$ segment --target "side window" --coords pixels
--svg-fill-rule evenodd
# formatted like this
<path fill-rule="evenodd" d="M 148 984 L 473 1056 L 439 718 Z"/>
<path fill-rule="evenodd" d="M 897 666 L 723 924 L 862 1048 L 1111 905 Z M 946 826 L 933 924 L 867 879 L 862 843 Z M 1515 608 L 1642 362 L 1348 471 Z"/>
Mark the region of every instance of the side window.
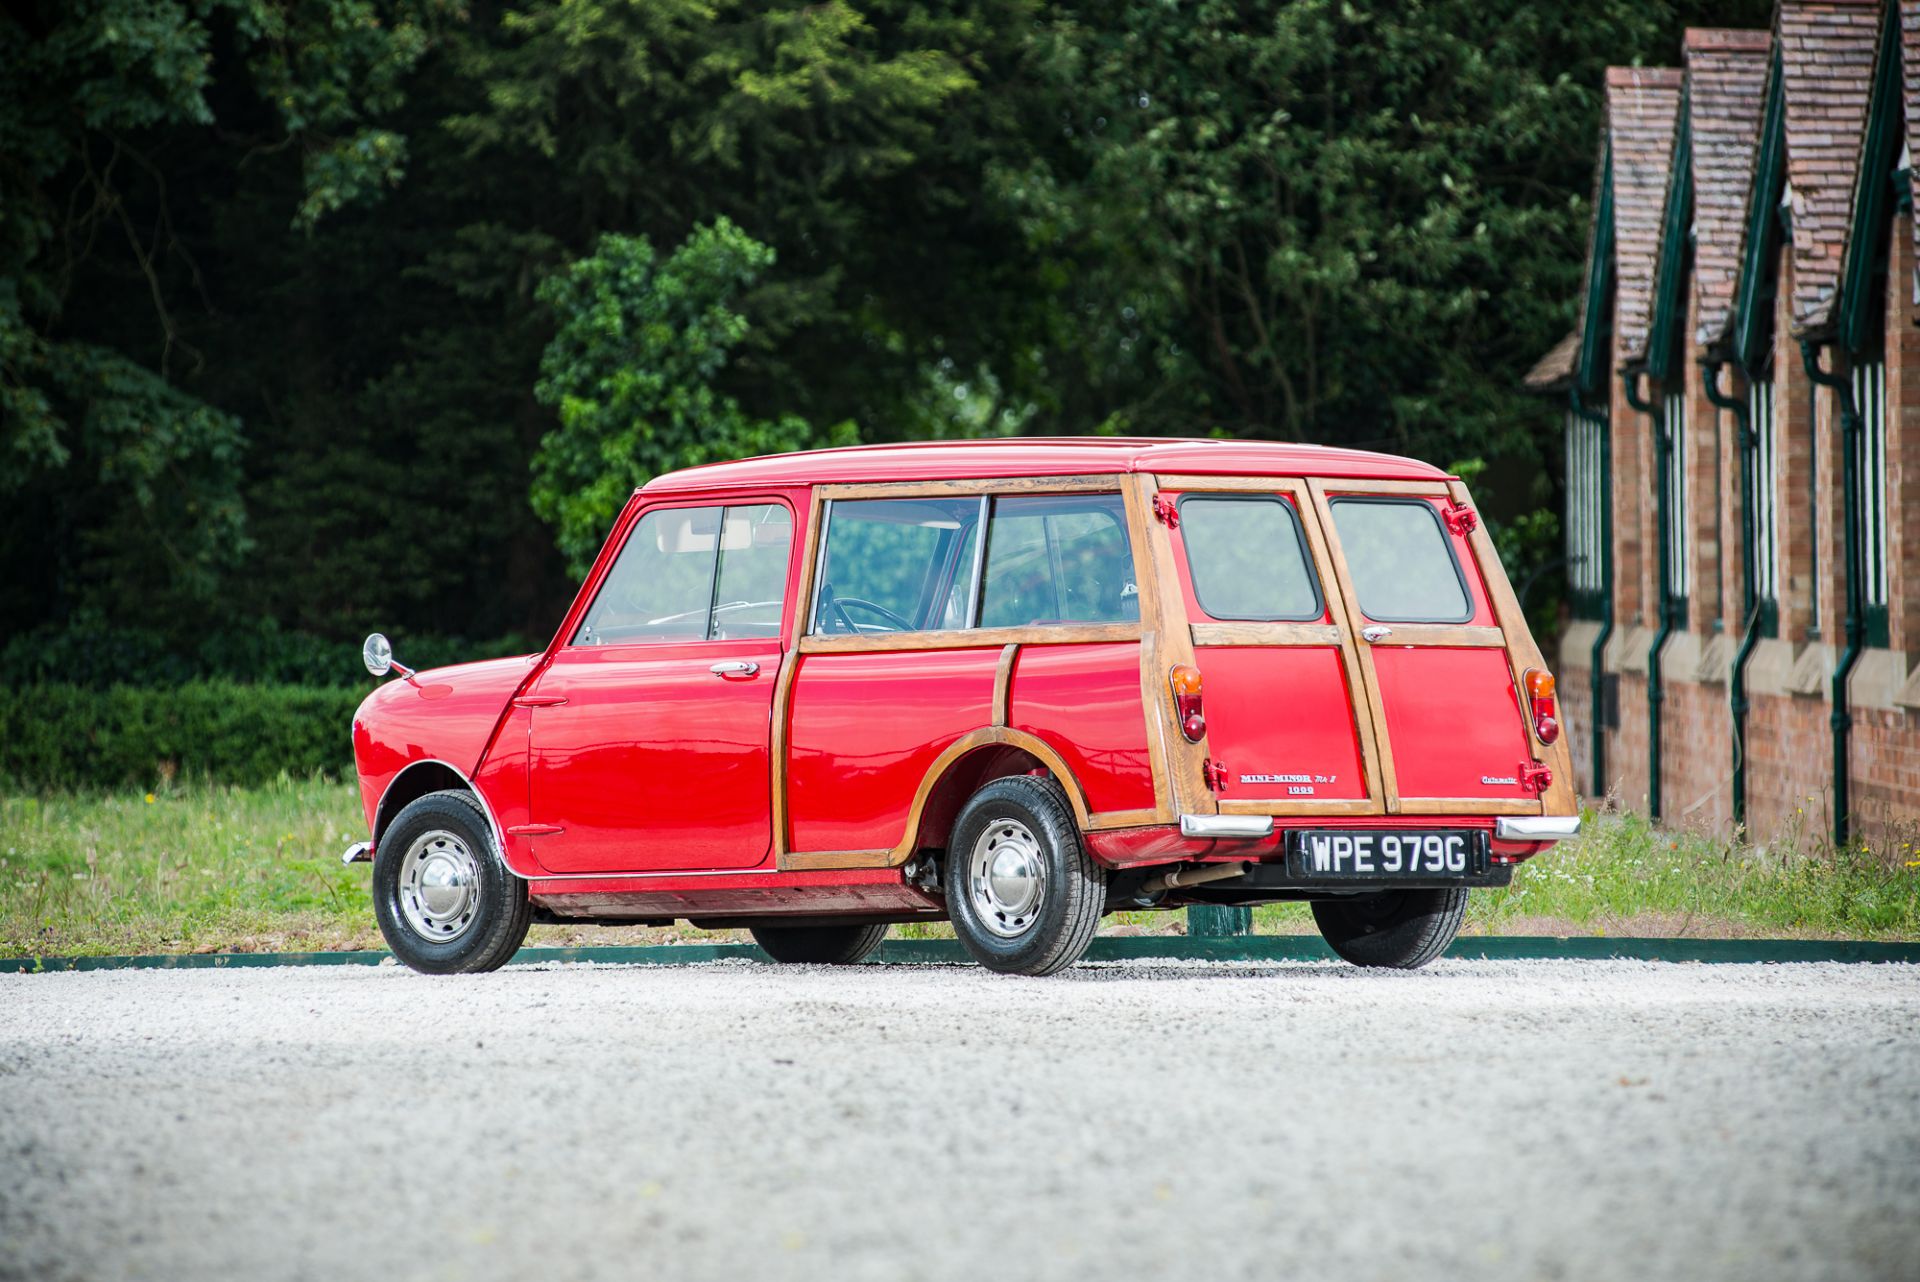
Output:
<path fill-rule="evenodd" d="M 1336 498 L 1329 506 L 1362 614 L 1381 622 L 1465 623 L 1473 616 L 1471 602 L 1448 538 L 1432 505 L 1419 499 Z"/>
<path fill-rule="evenodd" d="M 1305 621 L 1321 619 L 1324 609 L 1316 577 L 1311 568 L 1299 519 L 1291 504 L 1276 496 L 1254 495 L 1239 496 L 1189 495 L 1179 499 L 1180 528 L 1195 595 L 1201 608 L 1214 619 L 1256 621 Z"/>
<path fill-rule="evenodd" d="M 817 599 L 809 630 L 814 633 L 851 635 L 965 627 L 967 587 L 972 581 L 976 531 L 982 504 L 977 498 L 935 499 L 835 500 L 828 509 Z"/>
<path fill-rule="evenodd" d="M 737 506 L 663 509 L 647 513 L 635 526 L 571 643 L 578 645 L 675 644 L 715 639 L 776 638 L 780 633 L 792 537 L 791 515 L 781 503 Z"/>
<path fill-rule="evenodd" d="M 1139 616 L 1138 591 L 1122 501 L 1118 494 L 999 498 L 994 501 L 988 533 L 979 627 L 998 627 L 1135 621 Z"/>
<path fill-rule="evenodd" d="M 574 645 L 663 644 L 704 640 L 706 636 L 722 510 L 718 507 L 659 509 L 645 514 L 633 529 L 573 640 Z"/>
<path fill-rule="evenodd" d="M 792 541 L 792 519 L 784 504 L 727 507 L 723 528 L 712 617 L 708 635 L 711 639 L 776 638 L 780 635 Z"/>

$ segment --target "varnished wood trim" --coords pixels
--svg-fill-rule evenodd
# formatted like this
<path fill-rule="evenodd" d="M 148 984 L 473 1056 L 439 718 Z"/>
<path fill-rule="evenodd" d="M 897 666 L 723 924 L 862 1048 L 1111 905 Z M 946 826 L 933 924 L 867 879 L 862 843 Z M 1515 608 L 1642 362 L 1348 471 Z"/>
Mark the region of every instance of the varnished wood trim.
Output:
<path fill-rule="evenodd" d="M 797 647 L 802 654 L 863 653 L 927 650 L 980 649 L 1018 645 L 1058 645 L 1139 641 L 1143 629 L 1134 622 L 1096 624 L 1081 623 L 1041 626 L 935 630 L 862 634 L 831 634 L 809 635 L 799 638 Z"/>
<path fill-rule="evenodd" d="M 817 487 L 811 494 L 797 580 L 790 588 L 795 610 L 788 624 L 786 643 L 772 698 L 769 762 L 772 847 L 776 867 L 782 862 L 788 847 L 788 803 L 787 790 L 791 689 L 801 658 L 798 644 L 810 613 L 824 501 Z"/>
<path fill-rule="evenodd" d="M 1162 491 L 1273 494 L 1294 494 L 1302 484 L 1302 478 L 1279 476 L 1242 476 L 1187 474 L 1162 474 L 1157 477 L 1158 487 Z"/>
<path fill-rule="evenodd" d="M 988 727 L 973 731 L 952 743 L 932 763 L 915 792 L 899 844 L 888 850 L 822 851 L 785 851 L 778 864 L 781 870 L 797 869 L 895 867 L 905 863 L 913 854 L 927 800 L 948 769 L 960 757 L 979 748 L 1001 745 L 1019 748 L 1037 758 L 1063 787 L 1079 827 L 1084 831 L 1090 827 L 1090 817 L 1083 794 L 1069 768 L 1056 751 L 1034 735 L 1004 727 Z"/>
<path fill-rule="evenodd" d="M 1093 475 L 981 478 L 921 481 L 829 484 L 816 487 L 816 494 L 831 500 L 931 497 L 976 497 L 980 495 L 1020 495 L 1095 492 L 1117 492 L 1122 488 L 1123 474 Z"/>
<path fill-rule="evenodd" d="M 1537 812 L 1552 815 L 1571 815 L 1579 812 L 1578 798 L 1574 788 L 1570 747 L 1564 732 L 1554 745 L 1542 745 L 1533 733 L 1523 681 L 1525 669 L 1536 666 L 1550 671 L 1530 630 L 1517 597 L 1483 520 L 1467 537 L 1491 603 L 1507 639 L 1509 663 L 1515 685 L 1515 696 L 1536 759 L 1546 763 L 1554 781 L 1541 797 Z M 1471 505 L 1464 483 L 1454 482 L 1450 487 L 1450 498 L 1459 506 Z"/>
<path fill-rule="evenodd" d="M 1448 494 L 1448 482 L 1443 480 L 1423 481 L 1408 481 L 1328 478 L 1311 480 L 1310 484 L 1324 493 L 1337 497 L 1367 494 L 1400 495 L 1445 498 Z"/>
<path fill-rule="evenodd" d="M 1338 625 L 1314 623 L 1195 623 L 1189 628 L 1194 646 L 1331 646 L 1341 644 L 1344 633 Z"/>
<path fill-rule="evenodd" d="M 1088 830 L 1100 830 L 1148 826 L 1171 822 L 1150 808 L 1124 811 L 1095 812 L 1089 816 L 1086 826 Z"/>
<path fill-rule="evenodd" d="M 1003 649 L 996 667 L 992 707 L 993 711 L 993 726 L 1003 728 L 1010 722 L 1010 684 L 1015 660 L 1019 650 L 1019 643 L 1008 643 Z"/>
<path fill-rule="evenodd" d="M 1356 730 L 1372 803 L 1377 811 L 1391 813 L 1397 808 L 1397 781 L 1371 654 L 1354 640 L 1363 621 L 1349 577 L 1343 551 L 1332 536 L 1333 526 L 1321 482 L 1308 480 L 1302 520 L 1334 620 L 1343 629 L 1342 656 L 1354 709 Z"/>
<path fill-rule="evenodd" d="M 1231 815 L 1270 815 L 1280 818 L 1295 816 L 1353 815 L 1370 815 L 1380 813 L 1377 803 L 1369 799 L 1317 799 L 1255 800 L 1223 798 L 1219 803 L 1220 813 Z"/>
<path fill-rule="evenodd" d="M 1445 798 L 1402 798 L 1402 814 L 1420 816 L 1434 815 L 1443 816 L 1458 814 L 1489 815 L 1539 814 L 1539 803 L 1522 798 Z"/>
<path fill-rule="evenodd" d="M 1391 624 L 1391 636 L 1376 644 L 1383 649 L 1397 646 L 1424 646 L 1466 648 L 1505 648 L 1507 643 L 1501 628 L 1485 626 L 1420 624 Z"/>
<path fill-rule="evenodd" d="M 1168 531 L 1152 515 L 1153 498 L 1158 492 L 1157 477 L 1141 473 L 1128 479 L 1127 506 L 1130 535 L 1133 541 L 1143 632 L 1141 665 L 1142 709 L 1147 719 L 1149 754 L 1154 767 L 1156 808 L 1163 822 L 1175 822 L 1180 814 L 1215 814 L 1215 799 L 1204 778 L 1207 743 L 1191 743 L 1178 730 L 1169 677 L 1172 667 L 1196 662 L 1177 565 Z"/>

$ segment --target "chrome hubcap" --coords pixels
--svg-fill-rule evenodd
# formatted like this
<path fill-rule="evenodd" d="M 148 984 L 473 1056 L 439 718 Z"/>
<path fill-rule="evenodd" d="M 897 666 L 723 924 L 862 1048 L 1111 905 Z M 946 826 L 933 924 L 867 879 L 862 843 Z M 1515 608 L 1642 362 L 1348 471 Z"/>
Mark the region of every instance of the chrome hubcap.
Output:
<path fill-rule="evenodd" d="M 1039 842 L 1028 827 L 1016 819 L 998 819 L 991 822 L 973 846 L 968 863 L 968 893 L 977 917 L 989 932 L 1008 938 L 1021 934 L 1032 925 L 1044 899 L 1046 881 L 1045 864 Z"/>
<path fill-rule="evenodd" d="M 406 923 L 421 936 L 437 943 L 457 939 L 471 926 L 478 906 L 479 870 L 474 854 L 460 838 L 445 830 L 432 830 L 413 841 L 403 857 L 399 879 L 399 906 Z"/>

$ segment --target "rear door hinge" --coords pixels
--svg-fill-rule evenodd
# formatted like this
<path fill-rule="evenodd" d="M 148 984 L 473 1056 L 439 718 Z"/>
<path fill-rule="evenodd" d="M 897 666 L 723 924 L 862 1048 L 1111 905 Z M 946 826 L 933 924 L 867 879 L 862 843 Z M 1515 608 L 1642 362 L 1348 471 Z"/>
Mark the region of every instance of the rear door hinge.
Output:
<path fill-rule="evenodd" d="M 1478 515 L 1472 508 L 1450 503 L 1444 512 L 1444 520 L 1449 530 L 1456 536 L 1465 537 L 1478 527 Z"/>
<path fill-rule="evenodd" d="M 1553 778 L 1550 768 L 1544 764 L 1536 762 L 1523 762 L 1519 770 L 1520 782 L 1523 787 L 1537 794 L 1543 793 L 1551 787 Z"/>
<path fill-rule="evenodd" d="M 1229 789 L 1229 772 L 1225 762 L 1217 762 L 1208 757 L 1203 764 L 1203 777 L 1208 788 L 1215 793 L 1223 793 Z"/>
<path fill-rule="evenodd" d="M 1179 517 L 1177 505 L 1174 500 L 1163 494 L 1156 494 L 1152 502 L 1152 508 L 1155 518 L 1170 529 L 1177 529 L 1179 525 Z"/>

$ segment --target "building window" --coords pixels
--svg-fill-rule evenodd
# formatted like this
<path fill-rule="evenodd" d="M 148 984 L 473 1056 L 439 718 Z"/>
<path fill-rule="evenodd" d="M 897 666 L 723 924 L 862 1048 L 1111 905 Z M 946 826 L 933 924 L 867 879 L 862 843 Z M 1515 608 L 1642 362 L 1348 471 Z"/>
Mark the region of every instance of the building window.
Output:
<path fill-rule="evenodd" d="M 1604 589 L 1604 525 L 1602 475 L 1605 457 L 1605 422 L 1569 410 L 1564 423 L 1567 489 L 1565 541 L 1571 609 L 1576 618 L 1597 618 L 1601 615 Z"/>
<path fill-rule="evenodd" d="M 1861 554 L 1862 593 L 1869 643 L 1887 644 L 1889 591 L 1888 554 L 1889 550 L 1886 376 L 1885 357 L 1877 356 L 1871 360 L 1857 360 L 1852 366 L 1852 392 L 1861 423 L 1858 481 L 1860 489 L 1855 506 Z"/>
<path fill-rule="evenodd" d="M 1753 436 L 1753 447 L 1749 455 L 1751 516 L 1754 600 L 1747 605 L 1760 608 L 1762 632 L 1772 633 L 1777 627 L 1779 583 L 1779 530 L 1776 487 L 1778 476 L 1778 431 L 1775 410 L 1775 388 L 1770 372 L 1753 382 L 1748 391 L 1749 426 Z"/>
<path fill-rule="evenodd" d="M 1687 434 L 1687 406 L 1685 394 L 1677 391 L 1661 396 L 1658 421 L 1665 448 L 1665 505 L 1659 516 L 1664 524 L 1666 551 L 1666 599 L 1662 605 L 1682 619 L 1691 588 L 1687 512 L 1690 504 L 1686 460 Z"/>

